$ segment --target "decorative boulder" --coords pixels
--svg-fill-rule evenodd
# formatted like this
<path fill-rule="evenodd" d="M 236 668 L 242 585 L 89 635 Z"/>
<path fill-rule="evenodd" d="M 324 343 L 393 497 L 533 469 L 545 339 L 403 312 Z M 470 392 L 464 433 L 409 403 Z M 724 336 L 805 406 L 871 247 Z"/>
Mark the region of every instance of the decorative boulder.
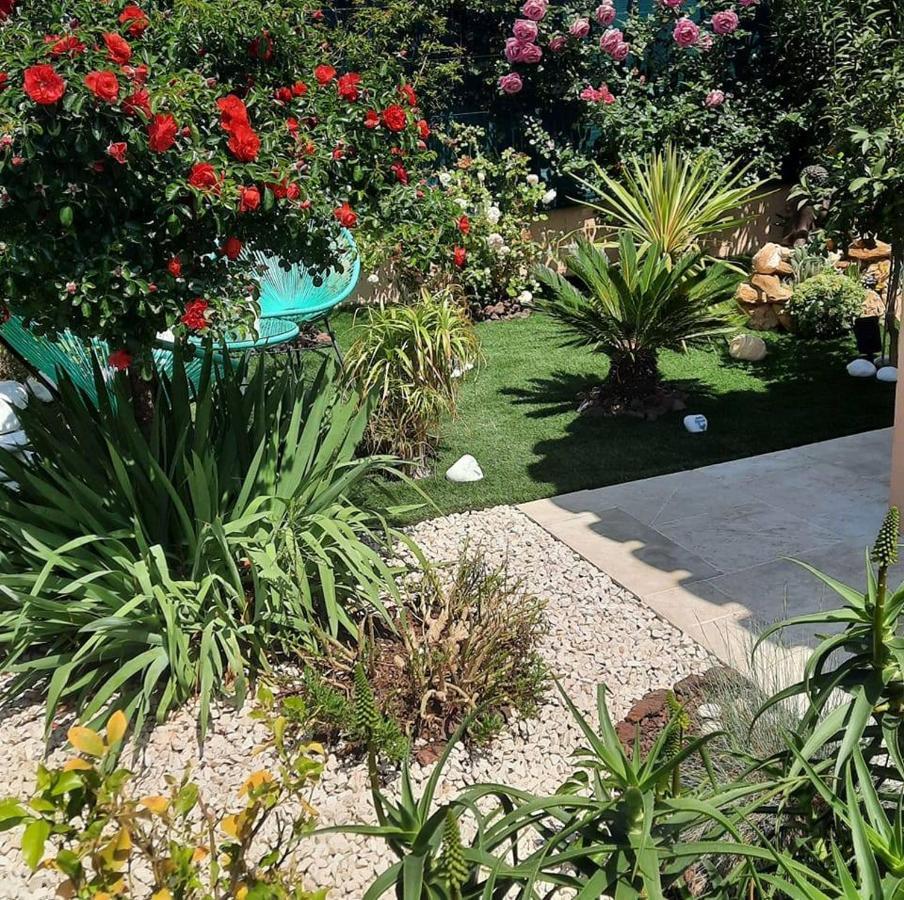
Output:
<path fill-rule="evenodd" d="M 44 383 L 33 377 L 28 377 L 25 384 L 29 392 L 38 400 L 45 403 L 52 401 L 53 395 Z"/>
<path fill-rule="evenodd" d="M 693 414 L 684 417 L 683 422 L 684 426 L 689 433 L 702 433 L 706 431 L 708 427 L 708 422 L 705 416 L 701 414 Z"/>
<path fill-rule="evenodd" d="M 848 374 L 854 377 L 865 378 L 875 377 L 877 371 L 875 365 L 867 359 L 859 358 L 849 363 L 847 367 Z"/>
<path fill-rule="evenodd" d="M 28 445 L 28 438 L 24 431 L 20 430 L 0 435 L 0 446 L 9 451 L 18 451 Z"/>
<path fill-rule="evenodd" d="M 791 288 L 783 284 L 777 276 L 773 275 L 756 274 L 749 280 L 752 286 L 759 289 L 766 297 L 770 301 L 785 301 L 791 299 L 792 293 Z"/>
<path fill-rule="evenodd" d="M 484 474 L 480 466 L 472 455 L 466 454 L 454 463 L 447 471 L 445 476 L 450 482 L 460 483 L 475 482 L 483 479 Z"/>
<path fill-rule="evenodd" d="M 783 261 L 782 247 L 776 243 L 768 242 L 752 257 L 752 264 L 753 272 L 757 274 L 772 275 L 777 273 L 781 268 Z"/>
<path fill-rule="evenodd" d="M 731 340 L 729 344 L 729 353 L 732 358 L 739 360 L 756 362 L 761 360 L 767 355 L 767 348 L 765 342 L 760 338 L 747 333 L 738 335 Z"/>
<path fill-rule="evenodd" d="M 17 432 L 20 428 L 20 422 L 16 411 L 17 407 L 5 399 L 0 399 L 0 434 L 5 434 L 11 432 Z"/>
<path fill-rule="evenodd" d="M 885 366 L 877 370 L 876 375 L 877 380 L 889 383 L 896 383 L 897 379 L 897 368 L 894 366 Z"/>
<path fill-rule="evenodd" d="M 25 386 L 14 380 L 4 380 L 0 382 L 0 399 L 4 400 L 17 407 L 24 408 L 28 402 L 28 392 Z"/>

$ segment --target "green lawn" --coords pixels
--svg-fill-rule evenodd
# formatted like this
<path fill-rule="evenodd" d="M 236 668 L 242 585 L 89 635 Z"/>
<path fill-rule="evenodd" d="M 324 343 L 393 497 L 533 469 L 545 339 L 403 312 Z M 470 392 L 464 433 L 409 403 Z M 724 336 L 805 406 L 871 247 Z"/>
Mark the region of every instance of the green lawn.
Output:
<path fill-rule="evenodd" d="M 844 367 L 855 353 L 852 341 L 809 342 L 791 336 L 766 334 L 770 354 L 759 364 L 733 361 L 720 344 L 683 353 L 662 353 L 661 364 L 665 377 L 682 385 L 689 395 L 687 412 L 702 413 L 709 419 L 709 432 L 692 436 L 682 426 L 683 411 L 667 415 L 654 422 L 577 416 L 575 395 L 602 379 L 607 366 L 604 355 L 564 347 L 559 328 L 547 318 L 537 315 L 527 319 L 478 325 L 484 356 L 483 368 L 467 377 L 461 393 L 459 418 L 445 426 L 433 477 L 418 482 L 444 513 L 541 498 L 575 490 L 603 486 L 762 453 L 891 425 L 895 386 L 848 376 Z M 485 472 L 484 481 L 462 485 L 448 483 L 442 473 L 463 453 L 473 453 Z M 415 494 L 401 484 L 386 485 L 393 501 L 413 501 Z M 342 343 L 349 341 L 350 318 L 341 321 Z M 435 513 L 425 508 L 420 517 Z"/>

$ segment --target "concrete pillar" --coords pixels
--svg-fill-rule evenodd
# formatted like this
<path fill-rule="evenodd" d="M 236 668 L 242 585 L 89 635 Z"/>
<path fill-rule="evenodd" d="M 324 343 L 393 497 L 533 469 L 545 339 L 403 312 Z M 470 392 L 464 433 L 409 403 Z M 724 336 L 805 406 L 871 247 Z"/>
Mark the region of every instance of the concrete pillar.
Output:
<path fill-rule="evenodd" d="M 892 445 L 890 505 L 895 505 L 904 511 L 904 386 L 899 378 L 896 388 L 894 423 Z M 904 332 L 898 342 L 897 365 L 899 374 L 904 372 Z"/>

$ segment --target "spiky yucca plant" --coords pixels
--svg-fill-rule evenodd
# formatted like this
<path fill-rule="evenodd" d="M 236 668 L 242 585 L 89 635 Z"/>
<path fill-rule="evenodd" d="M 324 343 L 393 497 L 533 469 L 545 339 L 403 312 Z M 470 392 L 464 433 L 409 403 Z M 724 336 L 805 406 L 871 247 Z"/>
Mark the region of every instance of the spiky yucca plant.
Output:
<path fill-rule="evenodd" d="M 591 346 L 611 358 L 607 387 L 614 400 L 644 399 L 656 389 L 661 379 L 657 357 L 660 349 L 673 348 L 731 331 L 729 314 L 717 307 L 731 298 L 741 277 L 722 263 L 703 266 L 700 251 L 689 251 L 672 262 L 658 245 L 644 251 L 629 231 L 619 235 L 617 262 L 611 261 L 603 249 L 583 239 L 566 259 L 567 276 L 544 267 L 538 277 L 548 289 L 548 298 L 538 307 L 567 327 L 576 346 Z"/>
<path fill-rule="evenodd" d="M 657 246 L 671 258 L 699 245 L 701 239 L 742 225 L 749 219 L 738 208 L 764 196 L 761 183 L 744 183 L 749 167 L 716 168 L 705 153 L 692 160 L 668 144 L 663 151 L 654 151 L 634 161 L 617 180 L 597 165 L 594 180 L 578 179 L 602 200 L 600 204 L 587 204 L 599 213 L 600 220 L 614 230 L 627 230 L 645 247 Z"/>

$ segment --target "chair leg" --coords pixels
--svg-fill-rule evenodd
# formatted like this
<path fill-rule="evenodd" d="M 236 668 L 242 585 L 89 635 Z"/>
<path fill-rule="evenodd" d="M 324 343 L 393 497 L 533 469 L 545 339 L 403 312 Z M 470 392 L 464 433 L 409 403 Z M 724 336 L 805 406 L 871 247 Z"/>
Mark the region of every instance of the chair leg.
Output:
<path fill-rule="evenodd" d="M 332 346 L 338 360 L 340 368 L 344 370 L 344 361 L 339 344 L 332 327 L 328 316 L 324 317 L 324 321 L 327 332 L 330 337 Z"/>

